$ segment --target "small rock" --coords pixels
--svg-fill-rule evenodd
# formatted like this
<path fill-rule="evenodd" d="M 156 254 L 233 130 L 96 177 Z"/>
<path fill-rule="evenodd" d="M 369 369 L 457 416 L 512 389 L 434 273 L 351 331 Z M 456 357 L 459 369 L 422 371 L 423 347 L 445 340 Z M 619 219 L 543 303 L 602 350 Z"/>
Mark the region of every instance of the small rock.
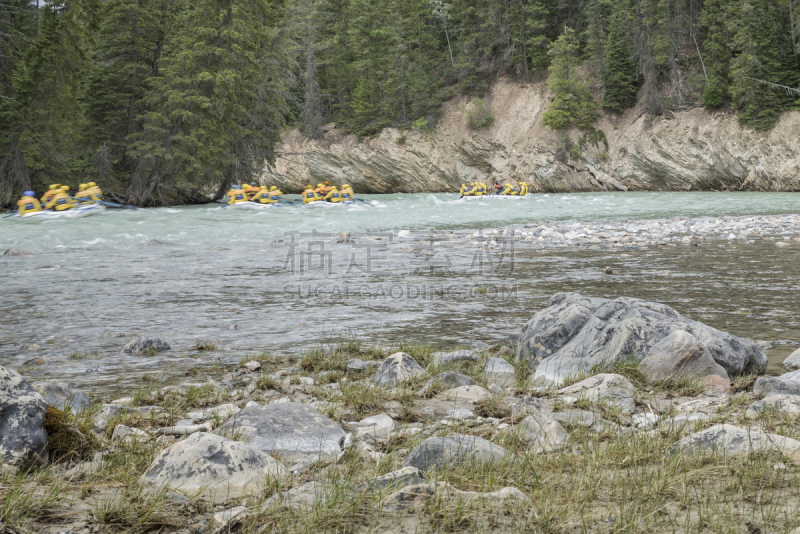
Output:
<path fill-rule="evenodd" d="M 160 428 L 156 430 L 156 434 L 160 435 L 179 436 L 185 436 L 200 432 L 210 432 L 213 428 L 212 423 L 208 422 L 206 423 L 191 425 L 177 425 L 169 427 Z"/>
<path fill-rule="evenodd" d="M 29 251 L 20 249 L 9 248 L 4 252 L 4 256 L 27 257 L 32 257 L 33 253 Z"/>
<path fill-rule="evenodd" d="M 451 352 L 437 352 L 433 353 L 433 365 L 436 366 L 463 361 L 477 361 L 480 357 L 474 350 L 458 350 Z"/>
<path fill-rule="evenodd" d="M 367 491 L 371 492 L 380 491 L 382 492 L 417 484 L 424 484 L 426 481 L 421 472 L 416 467 L 408 466 L 396 471 L 380 476 L 371 479 L 355 487 L 353 492 L 362 492 Z"/>
<path fill-rule="evenodd" d="M 44 398 L 50 406 L 53 406 L 61 410 L 69 409 L 73 413 L 78 412 L 91 406 L 91 402 L 80 390 L 76 389 L 70 388 L 68 384 L 43 382 L 36 382 L 34 387 Z"/>
<path fill-rule="evenodd" d="M 129 442 L 146 440 L 148 436 L 147 432 L 137 428 L 129 427 L 125 425 L 118 424 L 114 428 L 112 435 L 112 441 Z"/>
<path fill-rule="evenodd" d="M 262 513 L 267 513 L 275 504 L 297 509 L 312 509 L 316 503 L 326 500 L 327 494 L 323 486 L 320 482 L 312 481 L 295 488 L 289 490 L 272 496 L 263 503 L 260 509 Z"/>
<path fill-rule="evenodd" d="M 633 425 L 641 429 L 649 430 L 657 425 L 659 420 L 659 416 L 653 413 L 642 413 L 640 414 L 636 414 L 632 416 L 632 421 Z"/>
<path fill-rule="evenodd" d="M 262 366 L 260 362 L 253 360 L 250 361 L 246 363 L 245 363 L 243 367 L 249 371 L 251 372 L 255 372 L 261 369 Z"/>
<path fill-rule="evenodd" d="M 570 410 L 562 412 L 551 413 L 552 418 L 564 424 L 574 426 L 583 426 L 589 428 L 595 424 L 597 417 L 594 413 L 586 410 L 579 410 Z"/>
<path fill-rule="evenodd" d="M 558 421 L 552 417 L 543 413 L 536 413 L 527 416 L 520 422 L 519 427 L 520 437 L 525 441 L 531 445 L 531 453 L 548 452 L 560 449 L 564 447 L 569 438 L 568 433 Z"/>
<path fill-rule="evenodd" d="M 526 495 L 516 488 L 506 487 L 495 492 L 485 493 L 455 490 L 447 481 L 431 484 L 417 484 L 406 487 L 386 497 L 381 504 L 382 511 L 389 513 L 396 513 L 418 508 L 432 498 L 442 501 L 458 501 L 462 506 L 469 507 L 472 502 L 477 500 L 481 501 L 503 503 L 513 503 L 517 506 L 529 504 L 530 500 Z"/>
<path fill-rule="evenodd" d="M 489 357 L 483 372 L 488 379 L 501 385 L 510 385 L 515 383 L 516 379 L 516 370 L 513 365 L 501 358 Z"/>
<path fill-rule="evenodd" d="M 383 387 L 394 388 L 406 381 L 425 373 L 424 369 L 409 355 L 402 352 L 398 352 L 387 357 L 380 366 L 376 374 L 373 379 L 373 382 Z"/>
<path fill-rule="evenodd" d="M 704 377 L 700 380 L 704 383 L 706 392 L 714 392 L 725 393 L 730 391 L 731 387 L 731 382 L 719 375 L 713 374 Z"/>
<path fill-rule="evenodd" d="M 418 395 L 423 396 L 435 383 L 452 388 L 463 386 L 477 385 L 476 383 L 471 377 L 451 371 L 447 371 L 436 376 L 430 380 L 423 386 L 418 393 Z"/>
<path fill-rule="evenodd" d="M 611 275 L 614 274 L 612 268 L 607 266 L 607 267 L 604 268 L 603 273 L 607 275 Z"/>
<path fill-rule="evenodd" d="M 222 419 L 228 418 L 233 415 L 239 412 L 241 410 L 233 404 L 224 404 L 219 406 L 218 406 L 207 409 L 203 411 L 204 418 L 211 418 L 216 416 Z"/>
<path fill-rule="evenodd" d="M 796 395 L 800 395 L 800 370 L 796 370 L 777 377 L 759 377 L 755 382 L 753 388 L 753 394 L 765 397 L 777 394 Z"/>
<path fill-rule="evenodd" d="M 465 409 L 456 409 L 447 411 L 447 418 L 451 420 L 455 421 L 476 420 L 476 415 L 471 410 Z"/>
<path fill-rule="evenodd" d="M 161 352 L 171 350 L 170 345 L 159 338 L 142 338 L 140 337 L 125 345 L 122 350 L 124 353 L 136 355 L 141 355 L 152 351 Z"/>
<path fill-rule="evenodd" d="M 369 361 L 365 361 L 356 358 L 347 361 L 347 374 L 357 374 L 363 372 L 369 371 L 372 367 L 380 365 L 381 362 Z"/>
<path fill-rule="evenodd" d="M 791 371 L 800 369 L 800 348 L 790 354 L 782 363 L 783 367 Z"/>
<path fill-rule="evenodd" d="M 390 436 L 395 427 L 395 423 L 391 417 L 385 414 L 380 414 L 362 419 L 353 433 L 354 438 L 358 439 L 363 437 L 368 436 L 378 439 L 384 439 Z"/>
<path fill-rule="evenodd" d="M 611 388 L 622 388 L 631 392 L 635 392 L 635 387 L 627 379 L 620 375 L 611 373 L 602 373 L 590 377 L 570 386 L 563 388 L 558 391 L 559 395 L 566 395 L 585 398 L 591 400 L 599 399 L 601 391 Z"/>
<path fill-rule="evenodd" d="M 438 395 L 437 397 L 450 401 L 477 402 L 491 395 L 487 390 L 479 386 L 475 385 L 476 386 L 463 386 L 446 390 Z"/>
<path fill-rule="evenodd" d="M 512 416 L 517 417 L 529 414 L 535 414 L 554 411 L 552 402 L 546 399 L 542 399 L 526 395 L 524 396 L 512 406 Z"/>
<path fill-rule="evenodd" d="M 442 468 L 452 465 L 456 465 L 469 460 L 485 462 L 498 462 L 513 455 L 503 448 L 484 439 L 475 436 L 458 434 L 445 437 L 432 437 L 425 440 L 410 453 L 403 462 L 403 466 L 413 466 L 424 472 L 432 468 Z"/>

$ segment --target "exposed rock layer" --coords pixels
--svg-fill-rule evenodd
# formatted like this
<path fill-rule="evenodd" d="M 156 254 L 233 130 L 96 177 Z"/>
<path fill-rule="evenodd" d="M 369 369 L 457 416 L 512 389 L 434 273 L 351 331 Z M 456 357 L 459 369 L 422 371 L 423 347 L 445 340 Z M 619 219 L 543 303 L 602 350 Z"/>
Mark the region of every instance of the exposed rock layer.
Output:
<path fill-rule="evenodd" d="M 354 136 L 332 128 L 320 140 L 309 140 L 295 129 L 284 134 L 283 156 L 263 179 L 264 183 L 277 184 L 287 192 L 299 192 L 304 184 L 328 180 L 334 183 L 349 182 L 359 192 L 387 193 L 445 192 L 458 190 L 461 183 L 480 179 L 488 183 L 526 181 L 532 192 L 571 192 L 609 190 L 647 190 L 652 191 L 715 190 L 800 191 L 800 112 L 785 113 L 777 126 L 768 132 L 757 132 L 739 126 L 735 112 L 708 112 L 700 107 L 649 117 L 636 107 L 619 116 L 606 114 L 596 125 L 605 132 L 609 145 L 583 148 L 581 158 L 562 162 L 555 157 L 559 135 L 542 126 L 542 117 L 552 97 L 543 82 L 525 87 L 502 79 L 494 85 L 487 99 L 495 118 L 493 126 L 477 132 L 468 129 L 463 107 L 469 103 L 458 98 L 446 103 L 435 132 L 426 134 L 416 130 L 384 129 L 377 138 L 360 141 Z"/>

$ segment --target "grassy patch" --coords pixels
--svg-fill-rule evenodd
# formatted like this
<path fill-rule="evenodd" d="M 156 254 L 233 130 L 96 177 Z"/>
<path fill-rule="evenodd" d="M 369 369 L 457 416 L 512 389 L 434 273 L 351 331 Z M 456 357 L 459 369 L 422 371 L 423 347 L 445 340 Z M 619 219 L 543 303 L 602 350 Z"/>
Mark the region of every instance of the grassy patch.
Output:
<path fill-rule="evenodd" d="M 387 395 L 385 390 L 379 387 L 372 386 L 371 384 L 362 382 L 349 382 L 341 385 L 341 396 L 338 400 L 342 401 L 346 407 L 348 407 L 355 411 L 356 415 L 360 418 L 379 413 L 383 410 L 384 403 L 387 399 Z"/>
<path fill-rule="evenodd" d="M 87 417 L 79 419 L 54 407 L 50 406 L 46 411 L 43 423 L 48 435 L 49 455 L 52 462 L 70 461 L 79 461 L 89 458 L 93 452 L 101 449 L 101 445 L 94 436 Z"/>
<path fill-rule="evenodd" d="M 97 358 L 99 355 L 99 351 L 95 350 L 93 351 L 89 351 L 83 350 L 85 351 L 74 351 L 68 354 L 68 359 L 79 360 L 90 358 Z"/>

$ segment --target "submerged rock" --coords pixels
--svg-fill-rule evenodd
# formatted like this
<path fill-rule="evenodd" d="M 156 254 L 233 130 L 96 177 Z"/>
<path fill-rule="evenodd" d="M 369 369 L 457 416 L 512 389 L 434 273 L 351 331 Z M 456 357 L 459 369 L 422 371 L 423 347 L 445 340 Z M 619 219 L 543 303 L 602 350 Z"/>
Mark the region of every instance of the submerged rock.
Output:
<path fill-rule="evenodd" d="M 0 366 L 0 462 L 17 467 L 23 467 L 46 464 L 49 450 L 47 433 L 43 427 L 45 413 L 49 405 L 20 374 Z"/>
<path fill-rule="evenodd" d="M 432 437 L 425 440 L 408 454 L 402 465 L 415 467 L 424 472 L 434 467 L 441 468 L 462 463 L 466 461 L 493 462 L 498 462 L 513 455 L 505 449 L 485 439 L 471 435 L 456 434 L 446 437 Z"/>
<path fill-rule="evenodd" d="M 250 444 L 260 450 L 276 455 L 287 461 L 295 462 L 306 459 L 313 460 L 321 458 L 337 457 L 341 454 L 346 433 L 339 425 L 310 406 L 292 402 L 246 407 L 222 424 L 214 433 L 231 436 L 239 434 L 248 439 Z"/>
<path fill-rule="evenodd" d="M 140 337 L 125 345 L 121 351 L 127 354 L 142 355 L 151 352 L 162 352 L 171 350 L 171 346 L 166 342 L 158 338 L 146 338 Z"/>
<path fill-rule="evenodd" d="M 168 485 L 183 492 L 192 494 L 200 491 L 203 496 L 213 502 L 221 502 L 259 491 L 269 478 L 283 477 L 289 474 L 285 467 L 269 455 L 251 444 L 234 441 L 211 433 L 197 433 L 164 449 L 156 458 L 141 478 L 142 483 L 157 486 Z"/>
<path fill-rule="evenodd" d="M 391 388 L 395 388 L 400 384 L 424 373 L 424 369 L 409 355 L 402 352 L 398 352 L 387 357 L 382 363 L 372 381 L 381 386 Z"/>
<path fill-rule="evenodd" d="M 625 297 L 613 300 L 587 297 L 574 293 L 558 293 L 551 298 L 548 307 L 535 314 L 522 330 L 517 351 L 519 359 L 536 369 L 535 377 L 560 383 L 567 376 L 589 371 L 594 367 L 630 358 L 640 361 L 646 358 L 653 347 L 674 332 L 681 330 L 693 335 L 699 345 L 707 349 L 714 361 L 730 375 L 744 373 L 762 374 L 766 370 L 767 357 L 752 341 L 737 337 L 685 318 L 673 309 L 661 304 Z"/>

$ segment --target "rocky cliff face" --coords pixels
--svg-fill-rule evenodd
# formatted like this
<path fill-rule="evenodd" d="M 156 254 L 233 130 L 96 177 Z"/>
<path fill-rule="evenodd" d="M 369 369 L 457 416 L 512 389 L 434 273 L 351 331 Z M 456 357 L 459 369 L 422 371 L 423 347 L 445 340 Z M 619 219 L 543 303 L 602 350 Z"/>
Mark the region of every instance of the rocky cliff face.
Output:
<path fill-rule="evenodd" d="M 469 130 L 462 108 L 470 103 L 456 98 L 447 104 L 435 131 L 427 134 L 416 130 L 385 129 L 377 138 L 362 141 L 335 128 L 327 132 L 321 140 L 310 140 L 294 129 L 284 134 L 284 156 L 264 175 L 263 182 L 278 185 L 287 192 L 299 192 L 304 184 L 327 180 L 333 183 L 349 182 L 357 192 L 387 193 L 446 192 L 459 190 L 460 184 L 480 180 L 488 184 L 525 181 L 533 192 L 568 192 L 618 190 L 729 190 L 800 191 L 800 112 L 786 113 L 771 132 L 757 132 L 740 127 L 732 112 L 711 112 L 698 108 L 650 117 L 635 108 L 620 116 L 606 114 L 597 125 L 608 137 L 608 151 L 604 146 L 583 148 L 580 158 L 563 162 L 556 159 L 557 134 L 542 126 L 542 116 L 550 102 L 550 95 L 542 83 L 524 87 L 501 79 L 486 100 L 495 115 L 494 125 L 480 131 Z"/>

